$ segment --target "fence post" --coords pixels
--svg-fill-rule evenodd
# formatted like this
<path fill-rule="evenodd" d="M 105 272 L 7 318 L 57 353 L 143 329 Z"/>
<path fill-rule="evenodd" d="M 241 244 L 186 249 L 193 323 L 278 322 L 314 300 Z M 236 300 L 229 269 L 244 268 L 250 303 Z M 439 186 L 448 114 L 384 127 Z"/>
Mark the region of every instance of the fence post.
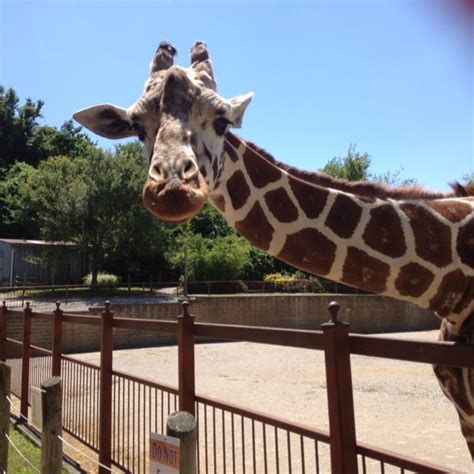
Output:
<path fill-rule="evenodd" d="M 0 363 L 1 361 L 5 362 L 7 358 L 7 338 L 8 334 L 7 330 L 8 318 L 8 310 L 6 306 L 6 302 L 4 300 L 0 312 Z"/>
<path fill-rule="evenodd" d="M 53 324 L 53 336 L 52 359 L 52 376 L 61 376 L 61 365 L 62 343 L 62 329 L 63 331 L 62 322 L 63 312 L 60 308 L 60 302 L 56 302 L 56 310 L 54 311 Z"/>
<path fill-rule="evenodd" d="M 350 324 L 337 321 L 339 306 L 336 302 L 331 302 L 328 307 L 332 319 L 321 326 L 323 330 L 329 417 L 331 464 L 331 474 L 358 473 L 356 446 L 356 439 L 350 357 L 348 333 Z"/>
<path fill-rule="evenodd" d="M 62 441 L 60 437 L 62 436 L 62 392 L 61 377 L 54 376 L 41 383 L 42 395 L 42 422 L 41 447 L 41 474 L 57 474 L 61 473 L 62 465 Z"/>
<path fill-rule="evenodd" d="M 110 309 L 110 301 L 105 301 L 105 310 L 102 314 L 101 325 L 101 345 L 100 368 L 100 412 L 99 435 L 99 462 L 107 467 L 111 467 L 111 449 L 112 427 L 112 364 L 113 342 L 113 313 Z M 99 474 L 108 474 L 108 470 L 99 466 Z"/>
<path fill-rule="evenodd" d="M 7 437 L 9 430 L 10 408 L 10 404 L 9 400 L 11 396 L 11 368 L 3 362 L 0 362 L 0 472 L 8 472 L 8 453 L 9 443 Z"/>
<path fill-rule="evenodd" d="M 31 343 L 31 322 L 32 320 L 31 315 L 32 311 L 29 302 L 27 302 L 24 311 L 23 331 L 22 358 L 21 385 L 20 415 L 23 417 L 23 421 L 26 421 L 28 417 L 29 393 L 29 372 L 31 349 L 30 345 Z"/>
<path fill-rule="evenodd" d="M 179 474 L 196 474 L 196 462 L 197 426 L 195 418 L 189 413 L 185 411 L 181 411 L 170 414 L 167 421 L 167 435 L 173 437 L 180 439 L 180 463 Z"/>
<path fill-rule="evenodd" d="M 182 304 L 182 314 L 177 317 L 178 323 L 178 361 L 179 383 L 179 411 L 188 411 L 191 415 L 195 416 L 195 372 L 194 349 L 194 317 L 189 314 L 189 302 L 185 300 Z"/>

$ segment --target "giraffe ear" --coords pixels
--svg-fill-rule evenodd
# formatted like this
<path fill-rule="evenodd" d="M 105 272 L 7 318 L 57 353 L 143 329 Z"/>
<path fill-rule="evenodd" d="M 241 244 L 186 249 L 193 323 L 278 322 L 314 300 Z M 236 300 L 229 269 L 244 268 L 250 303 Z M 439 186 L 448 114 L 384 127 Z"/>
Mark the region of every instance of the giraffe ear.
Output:
<path fill-rule="evenodd" d="M 231 127 L 236 128 L 241 128 L 244 113 L 254 94 L 255 93 L 251 92 L 246 94 L 234 97 L 235 98 L 230 99 L 231 107 L 230 118 L 232 121 Z"/>
<path fill-rule="evenodd" d="M 73 114 L 73 118 L 82 125 L 97 134 L 103 137 L 113 139 L 118 139 L 137 135 L 137 131 L 133 127 L 133 125 L 127 114 L 127 110 L 110 104 L 102 104 L 83 109 Z"/>

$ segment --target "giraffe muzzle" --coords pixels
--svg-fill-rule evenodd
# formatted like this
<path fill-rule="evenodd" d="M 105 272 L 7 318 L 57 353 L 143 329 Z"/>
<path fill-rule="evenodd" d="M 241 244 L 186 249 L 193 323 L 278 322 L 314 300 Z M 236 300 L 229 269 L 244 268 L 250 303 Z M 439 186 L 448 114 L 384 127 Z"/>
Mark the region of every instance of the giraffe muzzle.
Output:
<path fill-rule="evenodd" d="M 166 222 L 179 224 L 187 222 L 195 216 L 200 211 L 207 199 L 207 187 L 202 178 L 197 177 L 195 181 L 186 183 L 179 179 L 175 178 L 159 181 L 152 179 L 147 180 L 143 189 L 143 202 L 145 206 L 155 217 Z"/>

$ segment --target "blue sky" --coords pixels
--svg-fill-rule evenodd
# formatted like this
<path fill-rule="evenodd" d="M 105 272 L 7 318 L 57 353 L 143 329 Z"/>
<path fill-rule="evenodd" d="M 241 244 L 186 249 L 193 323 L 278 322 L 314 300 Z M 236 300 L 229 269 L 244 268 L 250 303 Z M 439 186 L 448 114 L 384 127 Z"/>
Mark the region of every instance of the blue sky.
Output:
<path fill-rule="evenodd" d="M 228 97 L 251 91 L 256 94 L 248 109 L 240 135 L 268 150 L 280 160 L 304 169 L 319 169 L 333 156 L 344 156 L 351 142 L 372 157 L 372 173 L 404 168 L 402 177 L 413 178 L 431 188 L 445 190 L 448 182 L 460 179 L 474 168 L 473 133 L 473 16 L 468 1 L 442 0 L 393 0 L 285 2 L 281 1 L 198 2 L 166 1 L 44 1 L 0 0 L 0 84 L 15 88 L 23 101 L 28 96 L 46 101 L 43 111 L 46 123 L 59 126 L 81 107 L 108 102 L 127 107 L 140 96 L 148 71 L 148 65 L 158 43 L 166 38 L 178 48 L 177 64 L 188 65 L 190 48 L 197 38 L 206 41 L 211 52 L 220 95 Z M 101 139 L 99 145 L 110 147 L 112 143 Z"/>

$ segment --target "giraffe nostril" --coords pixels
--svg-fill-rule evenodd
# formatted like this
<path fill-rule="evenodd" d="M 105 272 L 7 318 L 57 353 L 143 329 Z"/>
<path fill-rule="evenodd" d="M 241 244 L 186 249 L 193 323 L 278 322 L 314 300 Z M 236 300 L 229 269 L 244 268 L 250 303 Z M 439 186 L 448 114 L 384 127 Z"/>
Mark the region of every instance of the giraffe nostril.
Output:
<path fill-rule="evenodd" d="M 159 162 L 155 162 L 151 167 L 149 173 L 151 177 L 155 180 L 161 180 L 165 179 L 165 174 L 163 168 Z"/>
<path fill-rule="evenodd" d="M 181 170 L 181 178 L 184 180 L 188 180 L 194 177 L 194 176 L 197 172 L 197 167 L 193 160 L 189 159 L 184 159 L 183 162 Z"/>

